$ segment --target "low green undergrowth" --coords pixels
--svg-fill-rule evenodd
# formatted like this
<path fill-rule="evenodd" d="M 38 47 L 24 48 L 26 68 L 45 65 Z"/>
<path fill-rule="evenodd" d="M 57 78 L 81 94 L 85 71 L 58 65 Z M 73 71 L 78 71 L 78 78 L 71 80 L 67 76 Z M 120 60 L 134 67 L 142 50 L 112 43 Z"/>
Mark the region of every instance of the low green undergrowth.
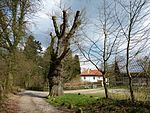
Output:
<path fill-rule="evenodd" d="M 64 94 L 66 95 L 55 97 L 49 97 L 48 102 L 56 106 L 64 106 L 62 105 L 66 106 L 70 106 L 71 105 L 77 107 L 87 106 L 87 105 L 95 103 L 98 98 L 98 97 L 89 96 L 89 95 L 74 94 Z"/>
<path fill-rule="evenodd" d="M 89 105 L 84 108 L 84 112 L 87 113 L 150 113 L 150 101 L 142 102 L 144 101 L 136 101 L 133 105 L 130 100 L 124 100 L 108 99 L 103 98 L 101 99 L 100 99 L 95 103 L 91 105 Z"/>
<path fill-rule="evenodd" d="M 68 109 L 72 109 L 77 110 L 75 109 L 81 108 L 83 112 L 84 113 L 150 113 L 150 101 L 136 101 L 133 105 L 130 100 L 126 99 L 114 99 L 116 98 L 110 99 L 106 99 L 102 97 L 94 96 L 79 94 L 65 94 L 64 96 L 54 97 L 49 97 L 48 102 L 56 106 L 62 107 L 67 107 Z"/>

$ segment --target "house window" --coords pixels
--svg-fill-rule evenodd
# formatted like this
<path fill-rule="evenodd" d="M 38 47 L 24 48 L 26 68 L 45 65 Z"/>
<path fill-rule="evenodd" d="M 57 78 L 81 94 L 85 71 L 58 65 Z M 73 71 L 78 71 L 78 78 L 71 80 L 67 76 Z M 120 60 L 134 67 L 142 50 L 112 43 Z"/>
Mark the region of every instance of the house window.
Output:
<path fill-rule="evenodd" d="M 94 81 L 95 80 L 95 76 L 93 76 Z"/>

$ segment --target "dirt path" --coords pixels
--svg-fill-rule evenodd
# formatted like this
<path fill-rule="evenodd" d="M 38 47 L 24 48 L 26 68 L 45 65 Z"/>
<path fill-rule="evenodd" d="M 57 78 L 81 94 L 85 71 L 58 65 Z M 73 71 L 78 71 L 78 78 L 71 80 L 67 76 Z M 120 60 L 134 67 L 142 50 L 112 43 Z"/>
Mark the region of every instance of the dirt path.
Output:
<path fill-rule="evenodd" d="M 40 92 L 34 91 L 25 91 L 19 94 L 19 102 L 20 112 L 18 113 L 60 113 L 62 112 L 58 110 L 54 107 L 50 105 L 44 100 L 44 97 L 47 96 L 47 93 Z"/>

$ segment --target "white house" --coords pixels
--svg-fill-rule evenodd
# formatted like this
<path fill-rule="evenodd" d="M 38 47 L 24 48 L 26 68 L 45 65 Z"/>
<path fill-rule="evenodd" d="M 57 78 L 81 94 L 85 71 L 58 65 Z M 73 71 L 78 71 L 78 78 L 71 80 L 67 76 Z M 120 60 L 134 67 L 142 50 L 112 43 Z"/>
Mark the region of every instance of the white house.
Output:
<path fill-rule="evenodd" d="M 102 71 L 95 70 L 87 69 L 89 70 L 85 70 L 79 75 L 81 76 L 81 80 L 85 82 L 98 82 L 102 83 L 102 87 L 103 85 L 103 76 Z M 106 80 L 107 82 L 107 77 Z"/>

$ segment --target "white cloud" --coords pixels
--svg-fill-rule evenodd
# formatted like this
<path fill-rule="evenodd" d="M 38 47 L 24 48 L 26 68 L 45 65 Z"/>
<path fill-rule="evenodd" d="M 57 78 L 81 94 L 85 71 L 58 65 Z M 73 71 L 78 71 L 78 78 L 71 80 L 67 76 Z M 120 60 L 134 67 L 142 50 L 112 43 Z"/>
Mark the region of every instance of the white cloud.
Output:
<path fill-rule="evenodd" d="M 92 64 L 89 62 L 87 62 L 83 63 L 85 62 L 80 62 L 81 71 L 88 69 L 96 69 L 96 67 Z"/>
<path fill-rule="evenodd" d="M 37 16 L 41 19 L 49 19 L 48 15 L 46 13 L 40 12 L 36 14 L 38 15 Z"/>
<path fill-rule="evenodd" d="M 45 52 L 47 48 L 43 46 L 42 47 L 43 52 Z"/>

